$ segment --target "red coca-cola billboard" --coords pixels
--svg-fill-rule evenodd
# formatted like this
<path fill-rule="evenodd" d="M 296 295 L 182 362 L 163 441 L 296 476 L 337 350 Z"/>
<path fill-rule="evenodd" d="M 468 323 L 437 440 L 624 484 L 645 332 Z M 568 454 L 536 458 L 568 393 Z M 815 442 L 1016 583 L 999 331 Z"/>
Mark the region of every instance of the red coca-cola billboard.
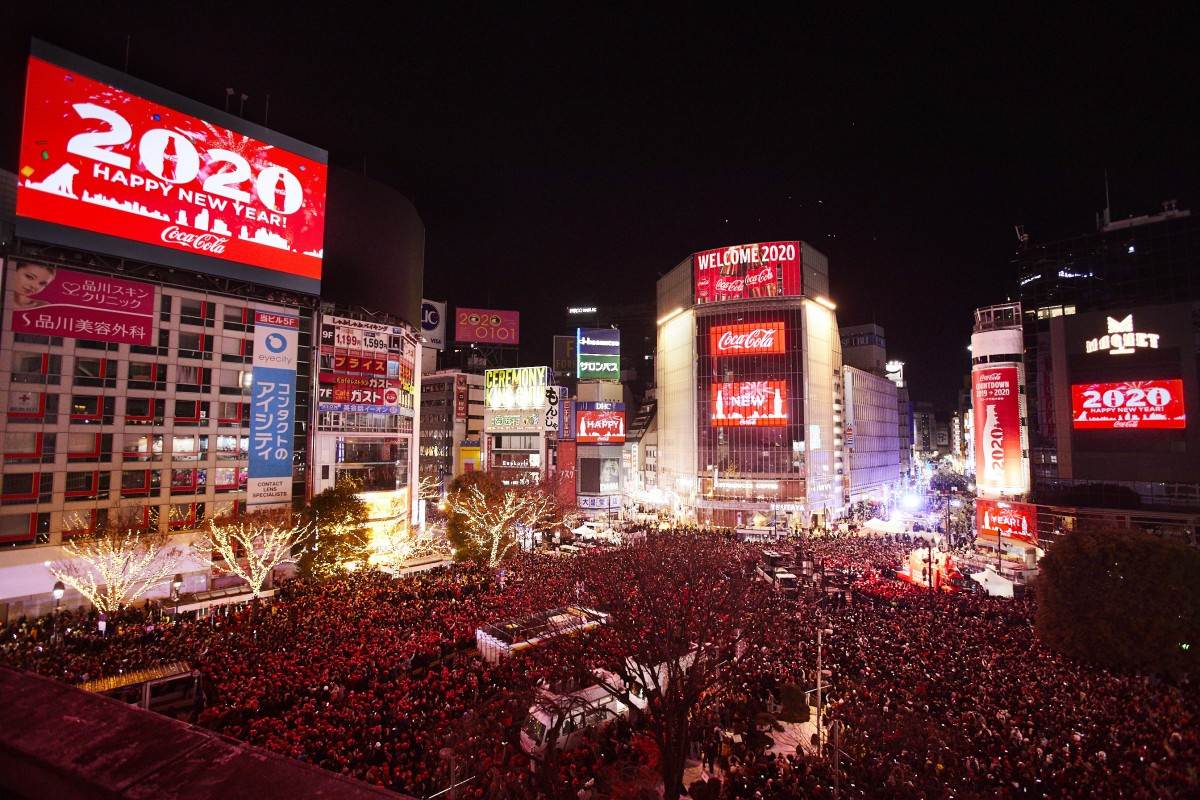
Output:
<path fill-rule="evenodd" d="M 94 237 L 96 249 L 316 293 L 321 278 L 327 169 L 323 151 L 295 142 L 295 149 L 311 153 L 312 158 L 177 110 L 197 105 L 150 86 L 136 93 L 88 75 L 103 75 L 124 85 L 144 86 L 136 80 L 38 43 L 29 61 L 25 113 L 18 172 L 17 211 L 21 235 L 82 246 L 94 244 L 70 231 L 84 231 L 113 239 Z M 39 52 L 76 65 L 73 69 L 36 56 Z M 146 99 L 146 93 L 178 100 L 167 104 Z M 262 128 L 263 136 L 286 140 Z"/>
<path fill-rule="evenodd" d="M 752 381 L 713 384 L 712 389 L 713 409 L 710 422 L 715 426 L 778 426 L 787 424 L 786 383 L 782 381 Z"/>
<path fill-rule="evenodd" d="M 578 409 L 578 405 L 588 405 L 590 404 L 577 404 L 576 423 L 576 442 L 581 443 L 623 443 L 625 439 L 625 411 Z"/>
<path fill-rule="evenodd" d="M 999 536 L 1023 541 L 1036 545 L 1038 540 L 1037 531 L 1037 515 L 1036 506 L 1025 504 L 995 501 L 979 498 L 976 501 L 976 524 L 979 538 L 995 540 Z"/>
<path fill-rule="evenodd" d="M 1186 425 L 1183 381 L 1176 379 L 1163 380 L 1133 381 L 1072 385 L 1073 427 L 1077 429 L 1185 429 Z"/>
<path fill-rule="evenodd" d="M 1023 492 L 1027 487 L 1022 460 L 1021 440 L 1019 371 L 1015 366 L 975 370 L 972 374 L 972 385 L 976 451 L 976 483 L 980 488 L 1015 493 Z"/>
<path fill-rule="evenodd" d="M 697 304 L 747 298 L 800 295 L 802 286 L 801 273 L 801 248 L 799 242 L 768 242 L 740 245 L 695 253 L 693 257 L 695 300 Z"/>
<path fill-rule="evenodd" d="M 784 322 L 781 321 L 751 324 L 715 325 L 710 328 L 711 354 L 715 357 L 724 356 L 760 354 L 781 354 L 785 351 Z"/>

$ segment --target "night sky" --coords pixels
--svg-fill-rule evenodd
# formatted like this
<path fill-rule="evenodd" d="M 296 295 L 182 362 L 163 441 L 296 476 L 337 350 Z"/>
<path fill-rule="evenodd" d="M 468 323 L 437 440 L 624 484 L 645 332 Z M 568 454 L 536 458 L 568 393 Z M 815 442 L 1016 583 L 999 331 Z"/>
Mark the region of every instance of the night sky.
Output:
<path fill-rule="evenodd" d="M 842 326 L 873 321 L 886 327 L 890 357 L 904 359 L 912 396 L 950 406 L 969 367 L 967 351 L 973 308 L 1006 300 L 1019 223 L 1037 242 L 1090 231 L 1104 205 L 1106 168 L 1113 219 L 1155 212 L 1167 198 L 1200 214 L 1200 113 L 1193 27 L 1184 4 L 1104 18 L 1096 5 L 1067 12 L 914 15 L 906 8 L 832 17 L 807 9 L 784 16 L 752 11 L 701 13 L 696 5 L 623 12 L 519 4 L 515 13 L 480 12 L 481 5 L 437 4 L 436 11 L 395 3 L 235 4 L 21 2 L 4 13 L 0 149 L 6 169 L 15 169 L 29 36 L 123 70 L 137 77 L 220 109 L 229 86 L 246 95 L 245 118 L 266 126 L 328 150 L 332 164 L 360 171 L 407 194 L 427 225 L 425 296 L 465 306 L 518 309 L 522 314 L 522 363 L 546 363 L 566 305 L 652 301 L 655 279 L 695 251 L 757 241 L 803 239 L 829 256 L 832 294 Z"/>

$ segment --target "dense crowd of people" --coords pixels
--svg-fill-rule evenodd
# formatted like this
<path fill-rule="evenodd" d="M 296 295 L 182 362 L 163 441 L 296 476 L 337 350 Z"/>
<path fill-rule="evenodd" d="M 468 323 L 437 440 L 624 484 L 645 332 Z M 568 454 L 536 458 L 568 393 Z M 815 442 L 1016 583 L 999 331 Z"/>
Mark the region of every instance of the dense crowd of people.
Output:
<path fill-rule="evenodd" d="M 853 602 L 832 606 L 807 593 L 781 613 L 771 637 L 747 648 L 692 715 L 693 755 L 713 780 L 690 786 L 693 796 L 744 798 L 830 797 L 835 766 L 799 746 L 784 752 L 764 735 L 785 686 L 812 687 L 818 630 L 824 629 L 822 662 L 829 672 L 826 719 L 839 722 L 837 776 L 843 796 L 865 798 L 1180 798 L 1200 796 L 1200 694 L 1195 686 L 1110 672 L 1051 653 L 1033 637 L 1033 601 L 930 592 L 890 577 L 914 544 L 899 539 L 837 536 L 795 542 L 796 555 L 853 576 Z M 629 795 L 628 786 L 647 778 L 656 754 L 632 721 L 588 731 L 581 745 L 561 754 L 552 774 L 534 772 L 517 744 L 532 685 L 573 657 L 581 664 L 604 663 L 618 654 L 597 652 L 587 636 L 574 637 L 575 656 L 547 649 L 545 657 L 489 664 L 472 650 L 477 627 L 565 605 L 576 591 L 564 558 L 541 556 L 512 563 L 503 582 L 490 570 L 466 564 L 398 579 L 368 570 L 321 583 L 297 580 L 286 583 L 270 604 L 197 619 L 166 620 L 139 608 L 109 619 L 107 636 L 97 630 L 95 614 L 68 609 L 57 619 L 17 620 L 0 633 L 0 662 L 75 683 L 170 661 L 185 661 L 203 674 L 203 694 L 191 721 L 291 758 L 414 796 L 428 797 L 457 781 L 457 797 L 536 795 L 588 798 Z"/>

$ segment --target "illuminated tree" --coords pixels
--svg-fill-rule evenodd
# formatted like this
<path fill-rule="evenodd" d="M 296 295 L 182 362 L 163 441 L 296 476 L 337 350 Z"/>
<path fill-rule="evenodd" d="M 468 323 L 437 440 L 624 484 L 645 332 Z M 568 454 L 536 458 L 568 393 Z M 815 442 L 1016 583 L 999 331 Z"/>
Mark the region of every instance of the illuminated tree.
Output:
<path fill-rule="evenodd" d="M 362 489 L 356 481 L 346 479 L 315 496 L 300 515 L 302 523 L 312 528 L 312 535 L 297 562 L 299 571 L 303 574 L 324 579 L 344 572 L 346 564 L 358 560 L 369 543 L 367 524 L 369 520 L 368 504 L 357 495 Z"/>
<path fill-rule="evenodd" d="M 51 565 L 50 571 L 56 579 L 73 588 L 89 600 L 100 612 L 108 614 L 135 600 L 176 572 L 182 556 L 180 548 L 170 542 L 168 536 L 158 531 L 144 531 L 131 527 L 117 525 L 105 527 L 92 534 L 72 538 L 63 545 L 64 559 Z"/>
<path fill-rule="evenodd" d="M 457 549 L 460 557 L 480 561 L 490 567 L 498 566 L 517 552 L 520 546 L 519 530 L 525 528 L 536 531 L 552 527 L 561 521 L 554 499 L 535 489 L 506 488 L 496 491 L 488 491 L 476 484 L 451 494 L 448 499 L 451 518 L 450 539 Z"/>
<path fill-rule="evenodd" d="M 643 540 L 575 561 L 580 588 L 579 603 L 610 614 L 607 624 L 595 630 L 604 651 L 623 654 L 625 660 L 609 666 L 630 686 L 643 685 L 648 704 L 642 716 L 646 731 L 658 746 L 666 800 L 678 799 L 691 735 L 691 719 L 703 696 L 727 677 L 720 667 L 747 646 L 763 643 L 784 612 L 778 605 L 782 601 L 755 579 L 753 553 L 716 534 L 692 534 L 672 531 L 651 533 Z M 618 696 L 628 705 L 634 702 L 628 691 Z"/>
<path fill-rule="evenodd" d="M 197 550 L 214 553 L 221 557 L 230 571 L 247 582 L 254 596 L 258 597 L 274 569 L 285 564 L 297 563 L 294 550 L 308 539 L 310 528 L 307 524 L 293 521 L 289 511 L 253 513 L 239 519 L 211 520 L 202 540 L 197 543 Z"/>
<path fill-rule="evenodd" d="M 441 537 L 436 537 L 430 532 L 422 533 L 405 521 L 394 523 L 377 531 L 372 541 L 363 554 L 363 561 L 373 561 L 381 566 L 397 569 L 407 560 L 432 555 L 449 555 L 450 549 L 449 543 Z"/>

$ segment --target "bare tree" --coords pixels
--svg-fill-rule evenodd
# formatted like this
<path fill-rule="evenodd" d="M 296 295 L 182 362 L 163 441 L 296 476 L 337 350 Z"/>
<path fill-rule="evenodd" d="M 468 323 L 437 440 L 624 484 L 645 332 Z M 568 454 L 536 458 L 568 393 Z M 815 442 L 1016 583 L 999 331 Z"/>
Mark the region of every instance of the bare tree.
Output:
<path fill-rule="evenodd" d="M 290 512 L 285 510 L 258 512 L 234 519 L 211 520 L 196 548 L 199 555 L 218 554 L 232 573 L 247 582 L 255 598 L 259 597 L 273 571 L 278 567 L 296 562 L 295 549 L 307 541 L 310 531 L 309 526 L 294 521 Z"/>
<path fill-rule="evenodd" d="M 428 532 L 423 533 L 413 527 L 406 519 L 378 529 L 373 540 L 363 554 L 363 562 L 371 559 L 383 566 L 396 569 L 405 561 L 431 555 L 439 555 L 450 556 L 450 547 L 447 541 Z"/>
<path fill-rule="evenodd" d="M 762 641 L 780 601 L 754 577 L 754 553 L 718 535 L 672 531 L 652 533 L 632 545 L 601 552 L 579 563 L 582 602 L 610 614 L 608 623 L 595 631 L 609 652 L 620 654 L 623 660 L 612 666 L 625 680 L 621 700 L 632 707 L 635 693 L 644 698 L 643 723 L 659 748 L 666 800 L 678 799 L 691 735 L 690 718 L 705 694 L 725 679 L 726 665 L 747 644 Z"/>
<path fill-rule="evenodd" d="M 176 572 L 183 552 L 161 531 L 146 531 L 127 526 L 114 525 L 104 527 L 92 534 L 72 538 L 63 545 L 64 558 L 51 565 L 50 570 L 54 577 L 81 593 L 101 612 L 108 614 L 135 600 Z"/>

